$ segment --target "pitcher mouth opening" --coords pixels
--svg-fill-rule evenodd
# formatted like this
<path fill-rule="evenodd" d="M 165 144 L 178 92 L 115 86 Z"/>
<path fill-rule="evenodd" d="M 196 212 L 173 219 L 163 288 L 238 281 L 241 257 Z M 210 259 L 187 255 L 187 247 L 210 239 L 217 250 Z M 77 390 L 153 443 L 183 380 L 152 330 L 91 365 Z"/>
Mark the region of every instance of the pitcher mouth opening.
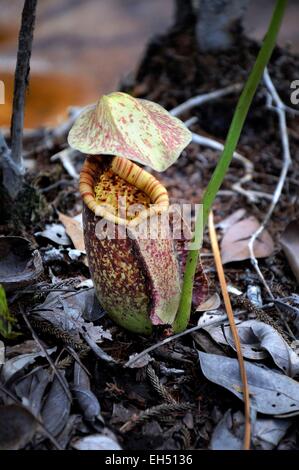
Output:
<path fill-rule="evenodd" d="M 80 180 L 79 189 L 84 202 L 89 209 L 97 216 L 105 219 L 113 223 L 130 227 L 134 227 L 147 218 L 164 213 L 169 209 L 169 197 L 166 189 L 156 178 L 136 164 L 124 158 L 115 156 L 116 157 L 89 156 L 84 163 L 80 175 Z M 126 199 L 129 192 L 130 205 L 136 203 L 142 210 L 119 212 L 115 206 L 121 193 Z"/>

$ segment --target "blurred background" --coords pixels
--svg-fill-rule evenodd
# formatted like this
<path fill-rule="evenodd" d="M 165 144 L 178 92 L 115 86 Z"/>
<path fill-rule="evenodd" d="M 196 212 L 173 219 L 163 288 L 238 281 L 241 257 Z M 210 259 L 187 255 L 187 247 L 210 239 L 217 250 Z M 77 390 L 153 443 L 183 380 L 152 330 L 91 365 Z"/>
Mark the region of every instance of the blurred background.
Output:
<path fill-rule="evenodd" d="M 173 14 L 173 0 L 39 0 L 38 4 L 34 44 L 31 65 L 31 77 L 26 106 L 25 127 L 34 127 L 57 124 L 66 117 L 67 106 L 82 105 L 96 101 L 100 94 L 116 90 L 119 82 L 136 67 L 147 43 L 153 35 L 162 33 L 172 24 Z M 23 0 L 0 0 L 0 78 L 5 84 L 5 104 L 0 106 L 0 126 L 8 126 L 10 121 L 14 69 L 16 59 L 17 39 L 23 4 Z M 249 9 L 245 18 L 245 28 L 249 36 L 261 39 L 267 26 L 275 0 L 251 0 Z M 284 46 L 288 43 L 294 52 L 299 52 L 299 0 L 290 0 L 278 43 Z"/>

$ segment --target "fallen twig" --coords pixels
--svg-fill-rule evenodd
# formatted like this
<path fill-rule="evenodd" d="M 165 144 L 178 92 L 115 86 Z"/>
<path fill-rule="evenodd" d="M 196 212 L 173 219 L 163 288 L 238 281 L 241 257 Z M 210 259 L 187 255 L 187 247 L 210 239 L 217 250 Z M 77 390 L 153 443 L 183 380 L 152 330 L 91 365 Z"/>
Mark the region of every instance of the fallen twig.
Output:
<path fill-rule="evenodd" d="M 129 367 L 137 361 L 138 361 L 145 355 L 172 341 L 190 333 L 192 333 L 202 328 L 201 324 L 198 325 L 193 327 L 189 329 L 184 330 L 184 331 L 174 335 L 168 337 L 156 344 L 152 345 L 141 352 L 141 353 L 137 354 L 124 364 L 124 367 Z M 220 316 L 221 315 L 218 316 L 222 318 L 219 318 L 216 323 L 214 319 L 205 323 L 205 327 L 217 323 L 221 324 L 223 322 L 227 320 L 227 316 L 226 315 Z"/>
<path fill-rule="evenodd" d="M 286 120 L 286 108 L 284 104 L 281 100 L 274 86 L 267 69 L 265 69 L 264 76 L 264 82 L 271 97 L 275 104 L 270 108 L 275 111 L 278 116 L 280 133 L 283 153 L 283 164 L 278 182 L 274 191 L 269 208 L 265 216 L 263 221 L 258 229 L 251 237 L 248 244 L 251 262 L 255 270 L 266 290 L 270 298 L 275 299 L 259 267 L 258 261 L 254 254 L 254 243 L 263 231 L 268 223 L 279 200 L 281 195 L 291 161 L 289 142 Z"/>
<path fill-rule="evenodd" d="M 166 338 L 158 343 L 155 344 L 147 348 L 143 351 L 130 359 L 127 363 L 125 363 L 124 367 L 129 367 L 133 364 L 138 360 L 148 353 L 180 337 L 198 330 L 199 329 L 203 327 L 198 325 L 194 327 L 193 327 L 175 335 Z"/>
<path fill-rule="evenodd" d="M 232 184 L 232 190 L 246 197 L 251 202 L 257 202 L 259 198 L 262 198 L 271 200 L 272 195 L 263 192 L 243 189 L 242 185 L 252 180 L 254 168 L 253 163 L 242 155 L 235 151 L 232 157 L 238 160 L 243 164 L 245 171 L 245 175 L 236 183 Z M 243 84 L 235 84 L 219 90 L 197 96 L 190 99 L 169 111 L 172 115 L 177 116 L 190 109 L 196 106 L 198 106 L 204 103 L 241 90 Z M 224 145 L 220 142 L 209 137 L 200 135 L 196 133 L 192 133 L 192 141 L 197 144 L 211 148 L 215 150 L 223 151 Z M 186 127 L 190 127 L 197 121 L 197 117 L 192 117 L 185 121 Z"/>
<path fill-rule="evenodd" d="M 273 195 L 262 192 L 250 190 L 245 190 L 242 185 L 252 180 L 253 173 L 254 169 L 253 163 L 245 157 L 238 152 L 234 152 L 233 158 L 239 161 L 243 164 L 245 171 L 245 175 L 238 182 L 233 184 L 232 187 L 233 191 L 241 194 L 247 198 L 251 202 L 256 202 L 260 198 L 268 199 L 271 200 Z M 209 137 L 203 136 L 196 133 L 192 133 L 192 141 L 197 144 L 211 148 L 215 150 L 223 151 L 224 145 L 220 142 Z"/>
<path fill-rule="evenodd" d="M 196 106 L 202 105 L 206 102 L 214 100 L 220 98 L 229 94 L 235 93 L 241 90 L 243 85 L 239 83 L 228 86 L 225 88 L 197 96 L 189 99 L 183 103 L 172 109 L 170 112 L 173 116 L 178 116 L 190 109 Z"/>

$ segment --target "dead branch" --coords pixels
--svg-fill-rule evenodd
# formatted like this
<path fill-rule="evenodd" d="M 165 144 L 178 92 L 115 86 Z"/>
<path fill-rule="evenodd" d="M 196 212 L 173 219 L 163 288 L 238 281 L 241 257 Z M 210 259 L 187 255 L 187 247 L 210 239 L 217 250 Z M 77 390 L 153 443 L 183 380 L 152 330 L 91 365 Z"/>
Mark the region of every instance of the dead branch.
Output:
<path fill-rule="evenodd" d="M 263 231 L 268 223 L 279 200 L 281 195 L 291 161 L 289 142 L 286 119 L 286 108 L 284 104 L 281 100 L 270 77 L 268 70 L 266 69 L 264 73 L 264 82 L 269 93 L 269 96 L 274 103 L 274 106 L 267 105 L 268 107 L 277 113 L 278 117 L 280 134 L 281 138 L 283 163 L 279 179 L 277 183 L 276 188 L 273 194 L 269 208 L 263 221 L 258 229 L 251 237 L 248 244 L 251 262 L 254 268 L 271 299 L 275 298 L 274 297 L 259 267 L 258 261 L 254 254 L 254 243 Z"/>
<path fill-rule="evenodd" d="M 173 116 L 178 116 L 191 109 L 194 107 L 199 106 L 207 102 L 218 99 L 224 96 L 240 91 L 243 85 L 238 83 L 225 87 L 225 88 L 204 94 L 199 95 L 191 98 L 172 109 L 170 112 Z M 236 151 L 233 156 L 236 159 L 244 166 L 245 172 L 244 176 L 236 183 L 232 185 L 232 190 L 246 197 L 249 202 L 257 202 L 259 198 L 271 199 L 272 195 L 262 192 L 244 189 L 242 185 L 252 180 L 254 168 L 253 163 Z M 192 141 L 197 144 L 211 148 L 216 150 L 223 151 L 224 145 L 216 140 L 209 137 L 203 136 L 193 132 Z M 196 121 L 198 119 L 195 117 L 191 117 L 184 123 L 188 127 L 192 126 Z"/>
<path fill-rule="evenodd" d="M 190 109 L 197 106 L 201 105 L 205 103 L 222 97 L 240 91 L 243 85 L 239 83 L 228 86 L 222 89 L 211 92 L 204 94 L 199 95 L 191 98 L 171 110 L 170 113 L 174 116 L 178 116 Z"/>
<path fill-rule="evenodd" d="M 251 190 L 247 190 L 242 187 L 242 184 L 252 180 L 252 177 L 254 169 L 252 162 L 238 152 L 234 152 L 233 158 L 239 161 L 243 164 L 245 171 L 244 176 L 236 183 L 232 185 L 232 189 L 236 192 L 243 195 L 247 198 L 249 202 L 256 202 L 259 198 L 272 199 L 272 195 L 263 192 Z M 215 140 L 211 138 L 194 133 L 192 133 L 192 141 L 197 144 L 211 148 L 215 150 L 223 151 L 224 147 L 222 143 Z"/>

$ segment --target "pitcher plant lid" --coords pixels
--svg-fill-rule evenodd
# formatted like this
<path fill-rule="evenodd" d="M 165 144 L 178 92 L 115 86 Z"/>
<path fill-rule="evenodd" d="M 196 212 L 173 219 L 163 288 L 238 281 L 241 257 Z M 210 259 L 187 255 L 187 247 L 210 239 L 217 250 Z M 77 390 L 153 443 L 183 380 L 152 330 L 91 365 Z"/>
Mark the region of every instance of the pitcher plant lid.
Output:
<path fill-rule="evenodd" d="M 87 154 L 94 155 L 102 154 L 119 156 L 148 166 L 159 172 L 164 171 L 176 161 L 185 147 L 191 142 L 192 134 L 183 123 L 158 104 L 144 99 L 138 99 L 121 92 L 115 92 L 108 95 L 103 95 L 96 104 L 85 108 L 76 120 L 68 135 L 68 142 L 71 147 Z"/>

